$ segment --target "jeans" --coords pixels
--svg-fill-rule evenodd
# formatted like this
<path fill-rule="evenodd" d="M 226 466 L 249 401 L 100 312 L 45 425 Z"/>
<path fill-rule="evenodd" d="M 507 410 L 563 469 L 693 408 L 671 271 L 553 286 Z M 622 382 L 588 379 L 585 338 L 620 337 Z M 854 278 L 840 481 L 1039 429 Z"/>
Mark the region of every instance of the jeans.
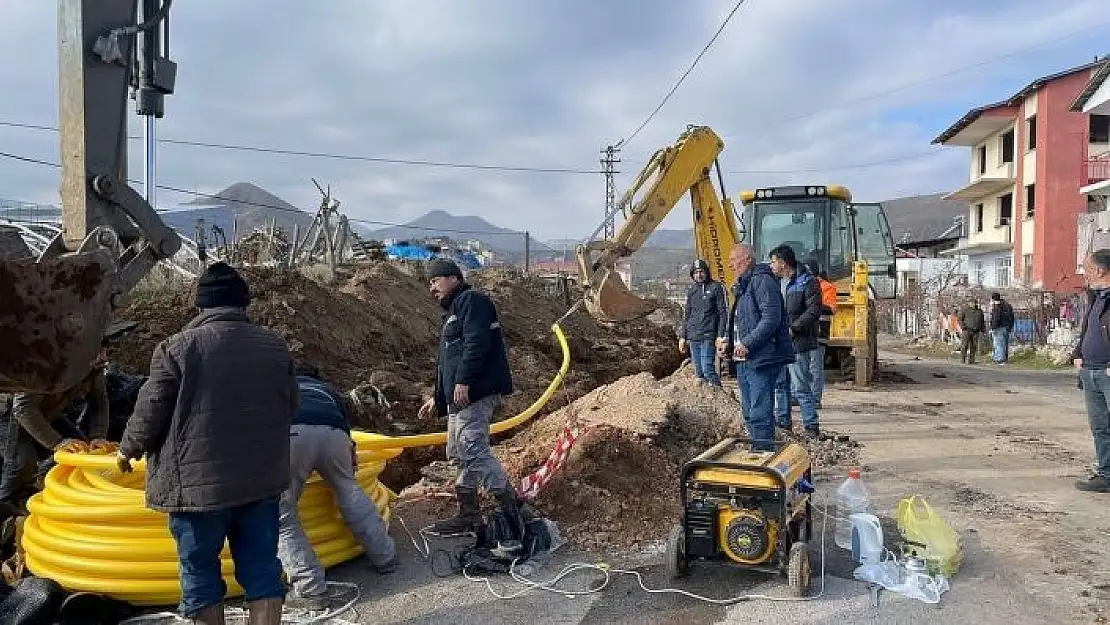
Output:
<path fill-rule="evenodd" d="M 317 557 L 300 523 L 297 504 L 311 474 L 316 471 L 331 490 L 344 521 L 374 565 L 384 565 L 395 557 L 395 545 L 378 510 L 356 481 L 351 459 L 352 440 L 347 432 L 333 427 L 321 425 L 293 425 L 290 434 L 290 486 L 281 497 L 278 555 L 295 593 L 301 597 L 327 595 L 324 568 Z"/>
<path fill-rule="evenodd" d="M 817 406 L 820 407 L 822 403 L 823 394 L 825 383 L 825 370 L 824 365 L 826 350 L 826 344 L 819 343 L 817 348 L 812 352 L 813 356 L 810 361 L 811 366 L 810 368 L 812 379 L 812 390 Z"/>
<path fill-rule="evenodd" d="M 446 447 L 446 454 L 449 461 L 457 467 L 456 487 L 475 489 L 484 486 L 489 492 L 496 492 L 509 487 L 508 477 L 503 467 L 491 451 L 489 428 L 493 415 L 501 400 L 500 395 L 491 395 L 471 404 L 457 413 L 448 415 L 448 437 Z"/>
<path fill-rule="evenodd" d="M 688 341 L 692 363 L 694 368 L 695 376 L 700 379 L 704 379 L 709 383 L 715 386 L 721 386 L 721 382 L 717 373 L 715 364 L 716 346 L 714 340 L 711 339 L 707 340 L 696 340 Z"/>
<path fill-rule="evenodd" d="M 792 411 L 791 381 L 788 367 L 784 366 L 779 373 L 774 384 L 774 412 L 776 424 L 785 427 L 789 427 L 791 411 Z"/>
<path fill-rule="evenodd" d="M 1010 331 L 1005 328 L 1000 328 L 992 330 L 993 346 L 993 360 L 997 363 L 1001 363 L 1008 362 L 1008 358 L 1010 337 Z"/>
<path fill-rule="evenodd" d="M 797 399 L 802 417 L 803 425 L 806 429 L 818 429 L 818 418 L 815 399 L 812 388 L 812 362 L 818 353 L 815 349 L 807 352 L 800 352 L 796 354 L 795 361 L 784 368 L 788 375 L 789 383 L 789 393 L 785 393 L 776 388 L 776 404 L 785 406 L 785 410 L 779 409 L 776 417 L 777 425 L 788 429 L 792 428 L 792 421 L 789 401 L 791 395 Z"/>
<path fill-rule="evenodd" d="M 169 513 L 169 528 L 175 540 L 178 554 L 181 595 L 179 610 L 186 618 L 193 618 L 204 608 L 221 603 L 226 593 L 226 585 L 222 578 L 220 555 L 226 539 L 229 545 L 236 579 L 243 588 L 247 602 L 285 596 L 281 564 L 277 556 L 279 501 L 276 496 L 256 502 L 216 511 Z"/>
<path fill-rule="evenodd" d="M 1108 406 L 1110 402 L 1110 378 L 1107 374 L 1107 368 L 1092 369 L 1082 368 L 1080 374 L 1084 393 L 1084 397 L 1094 444 L 1097 466 L 1097 474 L 1105 478 L 1110 478 L 1110 410 Z"/>
<path fill-rule="evenodd" d="M 752 443 L 753 450 L 762 451 L 774 451 L 774 386 L 783 368 L 782 364 L 753 367 L 742 361 L 736 363 L 738 383 L 741 393 L 741 409 Z"/>

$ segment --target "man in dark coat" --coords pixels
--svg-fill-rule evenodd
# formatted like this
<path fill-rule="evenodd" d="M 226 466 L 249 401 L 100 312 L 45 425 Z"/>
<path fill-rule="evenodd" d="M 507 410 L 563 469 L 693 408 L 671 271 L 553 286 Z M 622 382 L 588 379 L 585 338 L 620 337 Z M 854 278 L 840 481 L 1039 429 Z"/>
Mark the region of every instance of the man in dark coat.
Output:
<path fill-rule="evenodd" d="M 220 554 L 226 539 L 230 545 L 237 580 L 244 589 L 252 623 L 279 624 L 285 591 L 277 549 L 279 525 L 279 498 L 290 484 L 290 427 L 300 402 L 292 355 L 282 337 L 249 321 L 246 310 L 250 300 L 248 285 L 234 269 L 221 261 L 207 268 L 197 285 L 196 305 L 201 312 L 177 334 L 161 342 L 153 352 L 148 380 L 144 384 L 122 438 L 119 454 L 120 470 L 130 471 L 130 460 L 147 456 L 146 497 L 148 507 L 167 513 L 179 556 L 182 594 L 179 609 L 185 616 L 203 624 L 224 623 L 222 601 L 227 590 L 221 574 Z"/>
<path fill-rule="evenodd" d="M 823 307 L 821 289 L 817 278 L 803 265 L 799 264 L 792 248 L 786 245 L 782 245 L 772 250 L 769 255 L 772 271 L 780 280 L 795 356 L 784 372 L 787 392 L 776 391 L 777 426 L 789 431 L 792 427 L 790 395 L 797 399 L 805 431 L 808 436 L 815 437 L 819 435 L 819 421 L 814 383 L 812 359 L 819 355 L 819 325 Z"/>
<path fill-rule="evenodd" d="M 975 364 L 981 335 L 985 328 L 985 316 L 976 299 L 970 299 L 958 315 L 958 321 L 961 327 L 962 338 L 961 357 L 962 363 Z"/>
<path fill-rule="evenodd" d="M 429 263 L 427 270 L 430 290 L 444 310 L 440 341 L 435 393 L 420 409 L 420 418 L 429 418 L 433 413 L 448 419 L 447 457 L 458 469 L 455 488 L 459 504 L 457 516 L 434 523 L 433 530 L 440 535 L 457 535 L 474 531 L 480 523 L 479 490 L 482 486 L 500 502 L 502 511 L 517 535 L 501 547 L 507 551 L 518 549 L 523 533 L 516 490 L 509 482 L 506 472 L 491 450 L 489 428 L 504 396 L 514 391 L 502 330 L 495 305 L 489 297 L 466 282 L 458 265 L 449 259 L 435 259 Z"/>
<path fill-rule="evenodd" d="M 752 247 L 740 243 L 731 249 L 728 261 L 738 278 L 733 288 L 734 302 L 729 321 L 729 338 L 724 352 L 732 356 L 742 396 L 741 408 L 754 449 L 761 451 L 774 451 L 774 386 L 784 366 L 794 361 L 795 355 L 789 332 L 789 327 L 779 283 L 766 263 L 754 263 Z"/>
<path fill-rule="evenodd" d="M 716 347 L 727 342 L 728 314 L 728 305 L 726 292 L 721 284 L 710 277 L 708 262 L 698 258 L 691 270 L 690 275 L 694 282 L 688 292 L 679 334 L 680 351 L 685 354 L 688 348 L 696 377 L 700 383 L 707 383 L 713 386 L 721 386 L 715 363 Z"/>
<path fill-rule="evenodd" d="M 993 359 L 995 363 L 1004 364 L 1008 362 L 1010 338 L 1015 324 L 1015 317 L 1012 305 L 1003 298 L 1000 293 L 996 292 L 991 294 L 990 327 L 993 344 Z"/>

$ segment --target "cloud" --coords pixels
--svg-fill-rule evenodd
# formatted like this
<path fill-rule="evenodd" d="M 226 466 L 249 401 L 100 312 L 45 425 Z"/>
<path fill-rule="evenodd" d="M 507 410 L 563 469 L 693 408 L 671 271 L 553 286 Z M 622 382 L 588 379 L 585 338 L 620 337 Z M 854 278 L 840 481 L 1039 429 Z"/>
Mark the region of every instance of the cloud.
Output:
<path fill-rule="evenodd" d="M 307 6 L 292 0 L 193 0 L 173 5 L 171 50 L 179 66 L 177 86 L 158 129 L 160 137 L 398 158 L 596 170 L 602 147 L 626 137 L 653 109 L 732 7 L 726 3 L 623 0 L 607 2 L 521 3 L 507 0 L 331 2 Z M 967 154 L 956 148 L 929 154 L 931 139 L 969 108 L 1005 97 L 1036 77 L 1088 61 L 1097 52 L 1100 31 L 1088 28 L 1106 18 L 1102 0 L 989 2 L 852 0 L 749 0 L 669 103 L 623 152 L 618 186 L 623 188 L 655 149 L 671 143 L 688 123 L 710 124 L 727 142 L 721 160 L 729 193 L 756 186 L 813 181 L 847 184 L 863 200 L 949 190 L 965 183 Z M 209 193 L 238 180 L 252 181 L 300 206 L 311 209 L 319 200 L 311 176 L 330 185 L 350 217 L 402 222 L 434 209 L 479 215 L 500 226 L 530 230 L 542 239 L 583 236 L 594 230 L 602 215 L 605 182 L 597 175 L 480 171 L 292 157 L 163 144 L 159 147 L 159 182 Z M 7 0 L 0 28 L 0 56 L 21 61 L 5 64 L 5 97 L 0 100 L 0 120 L 55 125 L 57 117 L 56 4 L 39 0 Z M 0 160 L 0 197 L 57 202 L 58 170 Z M 57 135 L 0 127 L 0 151 L 57 161 Z M 920 80 L 1086 28 L 1086 33 L 936 80 Z M 132 178 L 141 178 L 141 141 L 130 143 Z M 690 222 L 685 201 L 663 225 L 682 228 Z M 189 199 L 163 190 L 162 204 Z M 131 119 L 133 135 L 141 132 L 140 119 Z M 849 166 L 890 161 L 878 167 Z"/>

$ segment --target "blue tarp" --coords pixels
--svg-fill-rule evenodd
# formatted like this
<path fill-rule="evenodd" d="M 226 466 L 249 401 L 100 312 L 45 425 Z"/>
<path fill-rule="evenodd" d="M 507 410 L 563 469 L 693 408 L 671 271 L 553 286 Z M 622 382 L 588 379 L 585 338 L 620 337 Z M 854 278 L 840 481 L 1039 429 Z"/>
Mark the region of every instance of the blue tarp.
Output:
<path fill-rule="evenodd" d="M 464 269 L 476 269 L 481 266 L 481 262 L 475 254 L 463 251 L 447 251 L 439 253 L 434 252 L 422 245 L 407 243 L 400 243 L 387 246 L 386 251 L 387 257 L 393 260 L 426 261 L 439 257 L 452 259 Z"/>

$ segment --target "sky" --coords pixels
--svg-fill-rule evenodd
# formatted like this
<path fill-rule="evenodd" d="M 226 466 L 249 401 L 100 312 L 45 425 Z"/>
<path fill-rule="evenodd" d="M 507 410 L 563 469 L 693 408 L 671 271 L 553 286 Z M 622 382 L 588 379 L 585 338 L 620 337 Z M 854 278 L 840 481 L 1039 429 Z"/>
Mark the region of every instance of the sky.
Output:
<path fill-rule="evenodd" d="M 316 3 L 288 0 L 179 0 L 171 8 L 171 57 L 178 65 L 177 84 L 158 126 L 159 138 L 395 159 L 578 170 L 590 173 L 478 170 L 292 156 L 167 144 L 158 146 L 158 183 L 210 194 L 240 180 L 254 183 L 302 208 L 312 209 L 320 199 L 311 177 L 329 185 L 349 217 L 401 224 L 436 209 L 484 218 L 497 226 L 529 231 L 540 240 L 586 237 L 601 223 L 605 197 L 598 161 L 602 147 L 627 139 L 670 90 L 736 4 L 730 0 L 567 0 L 559 3 L 500 0 L 332 0 Z M 661 111 L 623 147 L 616 184 L 621 191 L 654 151 L 673 142 L 688 124 L 710 125 L 726 142 L 720 161 L 730 197 L 742 188 L 801 183 L 846 184 L 858 200 L 871 201 L 952 190 L 966 183 L 969 151 L 929 145 L 933 138 L 971 108 L 1007 97 L 1034 79 L 1110 53 L 1110 19 L 1103 0 L 748 0 Z M 3 122 L 57 126 L 57 3 L 46 0 L 3 0 L 4 17 L 0 22 L 0 151 L 57 163 L 58 133 L 6 127 Z M 58 169 L 0 158 L 0 199 L 58 203 Z M 142 179 L 142 142 L 130 141 L 130 178 Z M 689 204 L 683 200 L 662 226 L 690 227 Z M 160 190 L 157 204 L 167 207 L 192 199 L 180 193 Z M 127 102 L 132 135 L 141 135 L 142 121 Z"/>

